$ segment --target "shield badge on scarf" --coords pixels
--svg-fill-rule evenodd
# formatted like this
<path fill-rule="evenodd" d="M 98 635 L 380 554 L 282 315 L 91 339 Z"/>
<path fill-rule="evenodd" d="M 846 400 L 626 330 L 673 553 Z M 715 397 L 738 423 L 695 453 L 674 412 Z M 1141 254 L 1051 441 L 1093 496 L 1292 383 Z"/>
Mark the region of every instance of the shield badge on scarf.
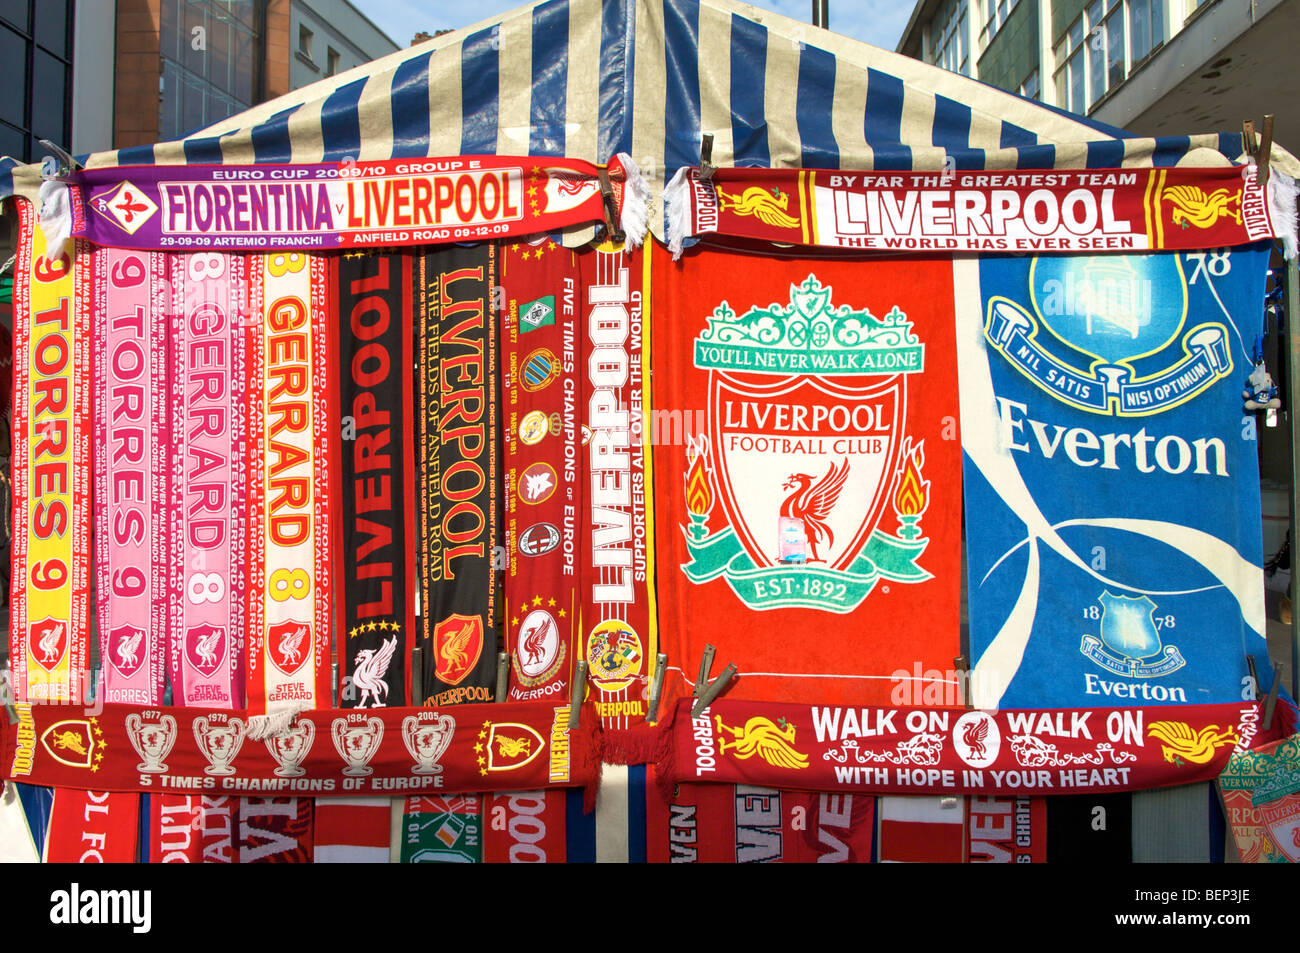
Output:
<path fill-rule="evenodd" d="M 123 625 L 115 628 L 110 633 L 107 653 L 112 664 L 123 677 L 130 678 L 141 668 L 148 648 L 144 643 L 145 631 L 133 625 Z"/>
<path fill-rule="evenodd" d="M 97 719 L 62 720 L 51 725 L 41 735 L 42 744 L 55 760 L 72 767 L 98 769 L 98 764 L 103 756 L 100 751 L 102 731 L 98 726 Z"/>
<path fill-rule="evenodd" d="M 1278 849 L 1293 863 L 1300 863 L 1300 791 L 1287 794 L 1278 799 L 1259 806 L 1260 814 L 1270 838 Z"/>
<path fill-rule="evenodd" d="M 801 519 L 807 544 L 806 563 L 844 570 L 859 555 L 880 514 L 897 465 L 900 422 L 906 400 L 898 376 L 882 384 L 872 379 L 862 382 L 811 377 L 780 378 L 773 382 L 714 374 L 710 410 L 723 505 L 755 566 L 776 566 L 781 560 L 780 518 Z"/>
<path fill-rule="evenodd" d="M 268 626 L 267 631 L 268 654 L 275 665 L 286 675 L 292 675 L 301 668 L 312 648 L 311 622 L 288 620 Z"/>
<path fill-rule="evenodd" d="M 486 771 L 516 770 L 529 763 L 541 754 L 545 747 L 545 742 L 541 735 L 528 725 L 516 723 L 494 723 L 491 727 L 487 744 L 488 755 Z"/>
<path fill-rule="evenodd" d="M 65 621 L 49 617 L 30 625 L 29 639 L 30 651 L 35 659 L 46 671 L 53 672 L 57 669 L 66 652 L 68 643 L 67 626 Z"/>
<path fill-rule="evenodd" d="M 479 617 L 453 613 L 435 626 L 434 635 L 436 662 L 435 673 L 439 680 L 450 686 L 458 685 L 476 665 L 482 652 L 484 638 L 482 621 Z"/>
<path fill-rule="evenodd" d="M 191 666 L 206 677 L 211 677 L 219 670 L 225 657 L 226 647 L 226 627 L 207 624 L 190 626 L 186 631 L 184 643 L 186 659 Z"/>

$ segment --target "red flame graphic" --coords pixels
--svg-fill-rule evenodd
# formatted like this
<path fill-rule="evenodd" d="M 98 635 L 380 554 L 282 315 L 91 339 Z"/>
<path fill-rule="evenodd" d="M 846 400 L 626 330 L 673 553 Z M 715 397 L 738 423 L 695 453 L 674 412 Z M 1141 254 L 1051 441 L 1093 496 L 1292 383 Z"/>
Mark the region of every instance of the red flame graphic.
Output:
<path fill-rule="evenodd" d="M 909 439 L 903 450 L 904 460 L 903 465 L 899 472 L 899 479 L 893 502 L 894 508 L 899 516 L 917 516 L 925 512 L 928 505 L 930 481 L 923 479 L 921 472 L 924 462 L 923 441 L 912 451 Z"/>
<path fill-rule="evenodd" d="M 694 515 L 707 515 L 713 506 L 713 499 L 705 463 L 708 446 L 702 437 L 697 450 L 693 443 L 688 448 L 688 458 L 690 465 L 686 475 L 686 499 L 688 510 Z"/>

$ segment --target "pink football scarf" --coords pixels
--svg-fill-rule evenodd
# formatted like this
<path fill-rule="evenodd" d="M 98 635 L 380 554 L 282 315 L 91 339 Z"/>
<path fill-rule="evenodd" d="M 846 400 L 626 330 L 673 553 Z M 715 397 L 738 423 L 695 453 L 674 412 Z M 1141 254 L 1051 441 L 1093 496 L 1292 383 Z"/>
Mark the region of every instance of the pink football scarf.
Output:
<path fill-rule="evenodd" d="M 247 304 L 246 264 L 242 256 L 200 253 L 170 257 L 171 303 L 171 462 L 176 502 L 172 544 L 170 673 L 177 703 L 225 709 L 243 707 L 244 606 L 246 531 L 244 504 L 244 327 Z"/>
<path fill-rule="evenodd" d="M 254 256 L 250 259 L 251 312 L 256 324 L 250 329 L 248 419 L 249 580 L 247 629 L 250 639 L 247 666 L 248 709 L 255 714 L 328 705 L 331 619 L 329 550 L 330 528 L 329 435 L 335 431 L 327 384 L 326 265 L 322 258 L 293 253 Z"/>
<path fill-rule="evenodd" d="M 95 519 L 98 593 L 98 626 L 106 701 L 148 705 L 162 703 L 167 629 L 168 535 L 172 520 L 167 399 L 168 365 L 165 305 L 166 260 L 163 254 L 101 248 L 91 252 L 94 303 Z"/>
<path fill-rule="evenodd" d="M 19 235 L 14 317 L 13 522 L 10 628 L 10 655 L 16 698 L 40 702 L 79 700 L 83 697 L 87 663 L 87 616 L 89 561 L 90 348 L 88 252 L 80 243 L 54 263 L 45 259 L 46 238 L 36 224 L 35 210 L 19 201 Z"/>

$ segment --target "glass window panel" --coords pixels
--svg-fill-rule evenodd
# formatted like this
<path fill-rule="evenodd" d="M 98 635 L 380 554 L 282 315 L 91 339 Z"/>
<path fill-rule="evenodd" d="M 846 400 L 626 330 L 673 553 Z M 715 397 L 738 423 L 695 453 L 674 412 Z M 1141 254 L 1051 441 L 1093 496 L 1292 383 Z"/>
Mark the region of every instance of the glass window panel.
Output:
<path fill-rule="evenodd" d="M 1162 43 L 1165 39 L 1164 32 L 1164 5 L 1162 0 L 1152 0 L 1151 7 L 1151 44 L 1152 48 Z"/>
<path fill-rule="evenodd" d="M 37 43 L 59 57 L 69 58 L 67 36 L 69 19 L 66 0 L 40 0 L 35 6 L 35 36 Z"/>
<path fill-rule="evenodd" d="M 0 17 L 4 17 L 7 21 L 24 33 L 29 32 L 29 7 L 28 0 L 0 0 Z"/>
<path fill-rule="evenodd" d="M 30 153 L 26 152 L 28 137 L 21 131 L 5 123 L 0 122 L 0 156 L 7 156 L 25 162 L 30 161 Z"/>
<path fill-rule="evenodd" d="M 252 35 L 241 30 L 236 30 L 233 34 L 234 56 L 234 72 L 231 91 L 235 99 L 251 106 L 256 79 L 254 53 L 256 44 Z"/>
<path fill-rule="evenodd" d="M 1131 47 L 1131 58 L 1133 62 L 1138 61 L 1148 53 L 1151 47 L 1150 30 L 1150 5 L 1149 0 L 1131 0 L 1129 8 L 1130 12 Z"/>
<path fill-rule="evenodd" d="M 1056 104 L 1068 110 L 1067 89 L 1067 72 L 1064 68 L 1055 73 L 1055 86 Z"/>
<path fill-rule="evenodd" d="M 1099 32 L 1091 35 L 1087 47 L 1088 52 L 1089 86 L 1089 102 L 1090 106 L 1104 95 L 1106 88 L 1105 47 L 1103 34 Z"/>
<path fill-rule="evenodd" d="M 178 6 L 179 0 L 161 0 L 160 21 L 160 55 L 172 58 L 179 58 L 179 40 L 180 32 Z"/>
<path fill-rule="evenodd" d="M 1069 40 L 1069 49 L 1074 50 L 1082 43 L 1083 35 L 1083 21 L 1080 17 L 1070 28 L 1068 32 Z"/>
<path fill-rule="evenodd" d="M 205 75 L 207 56 L 203 49 L 194 49 L 195 28 L 202 29 L 206 35 L 208 28 L 205 13 L 205 4 L 192 2 L 194 0 L 183 0 L 181 10 L 181 34 L 179 38 L 180 48 L 179 62 L 187 69 L 199 75 Z"/>
<path fill-rule="evenodd" d="M 204 126 L 206 89 L 203 82 L 187 75 L 183 83 L 183 96 L 179 135 L 184 136 L 189 134 Z"/>
<path fill-rule="evenodd" d="M 22 92 L 26 79 L 26 58 L 29 45 L 27 40 L 6 27 L 0 26 L 0 62 L 7 64 L 6 71 L 14 85 L 0 97 L 0 117 L 18 127 L 26 127 L 25 108 L 27 98 Z"/>
<path fill-rule="evenodd" d="M 1096 0 L 1087 8 L 1087 26 L 1090 30 L 1096 27 L 1100 22 L 1102 18 L 1102 4 L 1101 0 Z"/>
<path fill-rule="evenodd" d="M 1084 72 L 1083 49 L 1078 49 L 1069 61 L 1069 80 L 1070 86 L 1069 111 L 1080 113 L 1085 111 L 1084 98 Z"/>
<path fill-rule="evenodd" d="M 1106 22 L 1109 84 L 1112 88 L 1125 80 L 1125 64 L 1124 18 L 1122 10 L 1110 16 Z"/>
<path fill-rule="evenodd" d="M 178 66 L 170 60 L 164 59 L 163 64 L 163 75 L 161 85 L 159 123 L 159 141 L 166 141 L 176 138 L 179 134 L 178 118 L 181 87 Z"/>
<path fill-rule="evenodd" d="M 222 90 L 230 90 L 230 60 L 231 28 L 227 23 L 213 18 L 210 24 L 208 39 L 209 67 L 208 78 L 213 85 Z"/>
<path fill-rule="evenodd" d="M 65 133 L 66 106 L 65 97 L 68 69 L 66 64 L 38 48 L 35 52 L 32 95 L 32 131 L 39 138 L 50 138 L 67 149 L 68 143 Z"/>

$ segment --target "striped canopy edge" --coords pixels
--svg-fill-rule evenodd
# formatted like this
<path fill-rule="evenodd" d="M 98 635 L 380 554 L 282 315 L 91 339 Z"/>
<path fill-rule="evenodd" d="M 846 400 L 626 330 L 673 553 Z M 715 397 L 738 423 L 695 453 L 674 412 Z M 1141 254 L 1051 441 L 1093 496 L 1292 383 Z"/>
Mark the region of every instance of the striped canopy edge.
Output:
<path fill-rule="evenodd" d="M 416 45 L 268 102 L 180 140 L 97 153 L 84 158 L 85 167 L 200 164 L 301 163 L 474 154 L 566 156 L 599 163 L 627 151 L 647 176 L 655 196 L 650 229 L 664 239 L 661 191 L 678 168 L 699 164 L 702 135 L 713 135 L 713 165 L 864 170 L 1037 169 L 1226 165 L 1243 160 L 1240 132 L 1143 138 L 1028 100 L 937 67 L 732 0 L 544 0 Z M 0 159 L 0 196 L 37 200 L 41 166 Z M 1275 144 L 1271 164 L 1294 178 L 1300 174 L 1300 162 Z M 592 234 L 588 227 L 566 237 L 566 244 L 579 244 Z"/>

